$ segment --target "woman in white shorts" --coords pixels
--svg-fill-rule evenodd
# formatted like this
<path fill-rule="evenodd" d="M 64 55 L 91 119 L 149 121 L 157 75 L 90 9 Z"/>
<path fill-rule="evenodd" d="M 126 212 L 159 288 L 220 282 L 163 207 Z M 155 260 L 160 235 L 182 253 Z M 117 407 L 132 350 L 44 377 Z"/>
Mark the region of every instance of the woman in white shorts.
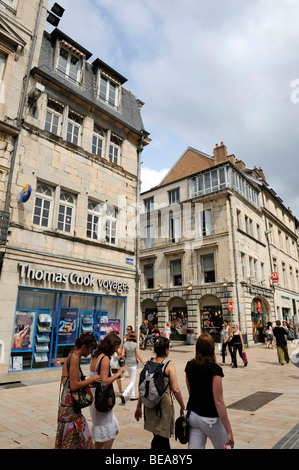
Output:
<path fill-rule="evenodd" d="M 102 379 L 103 386 L 109 385 L 119 378 L 123 372 L 124 368 L 121 366 L 115 374 L 111 375 L 110 368 L 110 358 L 118 349 L 121 343 L 120 337 L 113 333 L 109 333 L 98 345 L 91 362 L 90 367 L 90 375 L 92 376 L 98 373 Z M 94 449 L 111 449 L 119 429 L 118 422 L 112 410 L 107 412 L 98 412 L 93 401 L 92 405 L 89 407 L 93 425 L 91 431 L 91 435 L 94 442 Z M 92 389 L 94 394 L 96 389 Z"/>

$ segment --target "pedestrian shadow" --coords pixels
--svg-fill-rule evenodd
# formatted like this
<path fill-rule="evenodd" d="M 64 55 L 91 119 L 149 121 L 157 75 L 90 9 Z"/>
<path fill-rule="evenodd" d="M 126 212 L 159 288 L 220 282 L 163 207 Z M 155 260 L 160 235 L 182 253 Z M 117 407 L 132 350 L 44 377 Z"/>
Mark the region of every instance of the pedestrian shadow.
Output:
<path fill-rule="evenodd" d="M 279 363 L 275 361 L 276 362 L 262 361 L 257 361 L 257 362 L 269 365 L 279 365 Z"/>

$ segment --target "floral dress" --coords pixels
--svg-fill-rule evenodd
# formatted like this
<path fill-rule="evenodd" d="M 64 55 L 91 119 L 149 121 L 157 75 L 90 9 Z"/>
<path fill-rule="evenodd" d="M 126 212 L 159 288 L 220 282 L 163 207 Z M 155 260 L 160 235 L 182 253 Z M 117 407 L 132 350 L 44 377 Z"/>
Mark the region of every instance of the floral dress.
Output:
<path fill-rule="evenodd" d="M 81 410 L 75 409 L 71 393 L 69 377 L 67 376 L 62 376 L 61 378 L 59 410 L 58 411 L 58 424 L 55 445 L 55 449 L 88 449 L 92 448 L 93 444 L 90 431 L 86 419 L 82 414 Z M 63 386 L 63 382 L 66 378 L 66 380 Z M 63 388 L 61 393 L 62 386 Z"/>

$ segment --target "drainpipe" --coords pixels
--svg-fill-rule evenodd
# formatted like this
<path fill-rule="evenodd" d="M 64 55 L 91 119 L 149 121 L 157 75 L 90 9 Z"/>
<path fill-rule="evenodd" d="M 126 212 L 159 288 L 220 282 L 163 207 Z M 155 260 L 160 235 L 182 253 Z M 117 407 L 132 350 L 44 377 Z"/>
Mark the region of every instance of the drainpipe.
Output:
<path fill-rule="evenodd" d="M 238 322 L 240 326 L 240 330 L 242 329 L 241 326 L 241 310 L 240 303 L 239 282 L 237 257 L 236 249 L 235 234 L 235 229 L 233 213 L 231 195 L 229 194 L 228 196 L 230 208 L 230 212 L 232 229 L 233 249 L 234 264 L 235 276 L 236 287 L 237 303 L 238 318 Z M 245 328 L 246 326 L 246 321 L 245 323 Z"/>
<path fill-rule="evenodd" d="M 145 131 L 141 129 L 141 138 L 138 142 L 137 151 L 137 170 L 136 207 L 136 254 L 135 252 L 136 260 L 136 267 L 135 290 L 135 331 L 138 332 L 139 325 L 139 321 L 140 283 L 141 274 L 139 257 L 140 251 L 140 204 L 141 172 L 141 154 L 143 150 L 143 145 L 144 139 L 147 135 Z"/>
<path fill-rule="evenodd" d="M 21 128 L 23 117 L 23 115 L 28 88 L 30 76 L 30 70 L 31 70 L 37 39 L 38 32 L 44 0 L 41 0 L 39 6 L 36 24 L 34 34 L 32 46 L 29 60 L 27 73 L 24 86 L 19 114 L 17 121 L 18 134 L 16 136 L 14 142 L 14 146 L 12 158 L 10 167 L 5 203 L 5 207 L 4 211 L 7 213 L 9 212 L 9 208 L 11 192 L 12 180 L 13 176 L 16 157 L 17 150 L 19 141 L 19 135 Z"/>

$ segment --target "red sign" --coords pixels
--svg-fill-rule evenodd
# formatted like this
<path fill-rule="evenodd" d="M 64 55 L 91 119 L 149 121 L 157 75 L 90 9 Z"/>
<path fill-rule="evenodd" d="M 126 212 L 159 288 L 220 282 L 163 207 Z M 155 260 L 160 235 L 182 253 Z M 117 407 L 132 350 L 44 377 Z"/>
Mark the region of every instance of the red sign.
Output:
<path fill-rule="evenodd" d="M 259 301 L 257 301 L 257 310 L 259 313 L 261 309 L 261 305 Z"/>
<path fill-rule="evenodd" d="M 229 306 L 229 310 L 232 311 L 233 309 L 233 303 L 230 301 L 228 305 Z"/>
<path fill-rule="evenodd" d="M 271 277 L 272 283 L 277 283 L 279 279 L 278 274 L 277 272 L 272 272 Z"/>

